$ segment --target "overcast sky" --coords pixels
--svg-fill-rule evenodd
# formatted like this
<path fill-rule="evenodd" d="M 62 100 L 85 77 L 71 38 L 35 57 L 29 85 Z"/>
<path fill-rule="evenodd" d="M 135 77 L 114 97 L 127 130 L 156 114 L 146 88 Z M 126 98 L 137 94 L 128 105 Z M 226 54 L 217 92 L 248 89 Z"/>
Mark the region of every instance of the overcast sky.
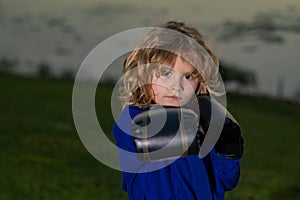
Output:
<path fill-rule="evenodd" d="M 235 0 L 228 0 L 224 1 L 214 0 L 207 1 L 191 0 L 187 1 L 175 0 L 160 1 L 156 0 L 149 1 L 133 0 L 119 1 L 97 0 L 15 0 L 0 0 L 0 56 L 19 60 L 18 71 L 22 73 L 35 73 L 37 63 L 44 61 L 52 65 L 55 73 L 59 73 L 65 69 L 72 69 L 76 70 L 87 55 L 97 44 L 109 37 L 122 31 L 143 26 L 152 26 L 171 19 L 179 20 L 195 26 L 208 38 L 220 59 L 228 63 L 237 65 L 242 68 L 252 70 L 256 73 L 258 80 L 258 91 L 275 95 L 278 81 L 283 82 L 284 96 L 291 96 L 300 85 L 299 77 L 300 73 L 299 65 L 300 61 L 300 33 L 296 31 L 300 24 L 300 1 L 290 0 L 270 0 L 266 1 L 256 0 L 251 1 Z M 254 24 L 263 20 L 275 21 L 277 25 L 288 23 L 296 25 L 296 29 L 283 29 L 275 35 L 279 42 L 269 41 L 265 36 L 248 34 L 234 36 L 227 41 L 219 39 L 226 29 L 226 23 L 248 25 Z M 121 67 L 111 69 L 111 73 L 117 73 L 121 71 Z"/>

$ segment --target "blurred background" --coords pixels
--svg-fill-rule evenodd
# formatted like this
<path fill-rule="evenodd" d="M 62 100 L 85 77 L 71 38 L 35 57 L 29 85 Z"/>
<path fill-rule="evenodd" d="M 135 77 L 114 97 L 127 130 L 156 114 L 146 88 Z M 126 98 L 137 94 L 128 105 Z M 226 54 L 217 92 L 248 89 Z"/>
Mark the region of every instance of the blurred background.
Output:
<path fill-rule="evenodd" d="M 178 20 L 197 27 L 210 42 L 221 62 L 220 68 L 227 90 L 228 107 L 240 122 L 245 139 L 246 152 L 242 161 L 241 181 L 237 187 L 226 195 L 226 199 L 300 199 L 299 147 L 300 93 L 299 67 L 300 55 L 300 2 L 292 0 L 247 1 L 229 0 L 222 2 L 215 0 L 207 1 L 191 0 L 187 2 L 175 0 L 159 1 L 146 1 L 130 0 L 126 1 L 90 0 L 39 1 L 35 0 L 0 0 L 0 105 L 1 114 L 0 123 L 0 199 L 127 199 L 126 193 L 122 192 L 120 187 L 121 173 L 102 164 L 90 155 L 78 137 L 72 117 L 72 90 L 74 77 L 82 62 L 91 50 L 102 41 L 118 33 L 129 29 L 156 25 L 169 20 Z M 110 139 L 110 132 L 114 121 L 110 109 L 110 97 L 115 81 L 121 77 L 122 56 L 107 68 L 96 94 L 96 108 L 99 122 Z M 93 79 L 93 74 L 86 74 L 87 79 Z"/>
<path fill-rule="evenodd" d="M 272 0 L 263 2 L 258 1 L 248 2 L 243 2 L 236 0 L 232 0 L 221 3 L 217 1 L 189 1 L 189 3 L 178 1 L 164 1 L 142 2 L 133 0 L 127 1 L 94 1 L 90 0 L 83 2 L 78 0 L 52 1 L 39 1 L 33 0 L 19 1 L 0 0 L 1 47 L 0 52 L 1 68 L 25 75 L 31 75 L 47 73 L 51 76 L 66 76 L 74 74 L 87 54 L 100 42 L 115 34 L 129 29 L 147 26 L 153 26 L 169 20 L 180 20 L 197 27 L 210 41 L 220 59 L 228 65 L 232 65 L 240 69 L 255 72 L 256 86 L 251 92 L 266 94 L 292 99 L 299 92 L 300 84 L 298 80 L 299 67 L 300 26 L 299 2 L 293 0 L 281 1 Z M 115 74 L 120 74 L 119 67 L 112 68 L 107 76 L 116 77 Z M 49 71 L 45 72 L 47 67 Z"/>

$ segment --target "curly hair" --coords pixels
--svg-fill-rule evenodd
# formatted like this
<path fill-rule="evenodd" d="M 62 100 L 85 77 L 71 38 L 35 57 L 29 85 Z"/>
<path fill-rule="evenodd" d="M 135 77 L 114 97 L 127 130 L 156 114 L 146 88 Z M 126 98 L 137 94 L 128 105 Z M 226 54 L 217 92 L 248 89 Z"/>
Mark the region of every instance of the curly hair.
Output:
<path fill-rule="evenodd" d="M 151 81 L 154 75 L 159 76 L 159 71 L 161 64 L 166 65 L 173 66 L 177 56 L 180 56 L 192 65 L 197 71 L 200 85 L 197 89 L 196 94 L 209 93 L 218 95 L 218 92 L 213 90 L 219 85 L 219 72 L 218 74 L 219 63 L 218 59 L 209 44 L 201 33 L 195 28 L 188 26 L 181 22 L 169 21 L 151 30 L 130 54 L 126 58 L 123 65 L 124 84 L 120 88 L 120 98 L 123 106 L 128 105 L 136 105 L 142 108 L 148 106 L 153 102 L 153 98 L 151 86 Z"/>

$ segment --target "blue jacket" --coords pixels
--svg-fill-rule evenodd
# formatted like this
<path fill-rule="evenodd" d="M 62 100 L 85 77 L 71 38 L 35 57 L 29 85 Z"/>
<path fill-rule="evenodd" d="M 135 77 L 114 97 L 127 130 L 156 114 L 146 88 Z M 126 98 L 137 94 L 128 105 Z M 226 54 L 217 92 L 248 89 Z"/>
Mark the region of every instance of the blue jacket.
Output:
<path fill-rule="evenodd" d="M 169 161 L 161 161 L 149 163 L 144 163 L 138 160 L 134 154 L 129 156 L 127 152 L 136 152 L 131 134 L 131 129 L 132 119 L 138 114 L 145 111 L 135 106 L 127 106 L 122 112 L 115 124 L 112 131 L 118 147 L 121 166 L 123 171 L 122 174 L 122 189 L 128 193 L 129 199 L 134 200 L 141 200 L 145 199 L 156 200 L 178 199 L 187 200 L 193 199 L 214 200 L 219 200 L 224 199 L 224 192 L 233 189 L 237 184 L 239 179 L 240 169 L 239 160 L 231 160 L 226 158 L 221 155 L 215 153 L 214 149 L 206 156 L 202 159 L 197 155 L 192 155 Z"/>

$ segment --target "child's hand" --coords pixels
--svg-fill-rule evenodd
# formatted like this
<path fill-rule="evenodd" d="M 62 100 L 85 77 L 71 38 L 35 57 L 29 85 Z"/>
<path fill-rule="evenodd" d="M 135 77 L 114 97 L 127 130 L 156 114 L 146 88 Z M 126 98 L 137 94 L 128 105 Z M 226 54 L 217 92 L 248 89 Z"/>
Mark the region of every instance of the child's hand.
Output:
<path fill-rule="evenodd" d="M 215 145 L 215 149 L 216 153 L 220 154 L 230 159 L 238 159 L 242 157 L 243 153 L 243 139 L 241 133 L 240 126 L 234 118 L 225 107 L 224 107 L 213 98 L 208 95 L 199 95 L 196 100 L 192 104 L 193 106 L 197 105 L 199 107 L 200 117 L 200 125 L 206 134 L 209 128 L 211 122 L 213 118 L 221 121 L 223 119 L 224 123 L 219 139 Z M 212 115 L 212 105 L 214 108 L 214 115 Z M 221 117 L 226 117 L 224 118 Z"/>

